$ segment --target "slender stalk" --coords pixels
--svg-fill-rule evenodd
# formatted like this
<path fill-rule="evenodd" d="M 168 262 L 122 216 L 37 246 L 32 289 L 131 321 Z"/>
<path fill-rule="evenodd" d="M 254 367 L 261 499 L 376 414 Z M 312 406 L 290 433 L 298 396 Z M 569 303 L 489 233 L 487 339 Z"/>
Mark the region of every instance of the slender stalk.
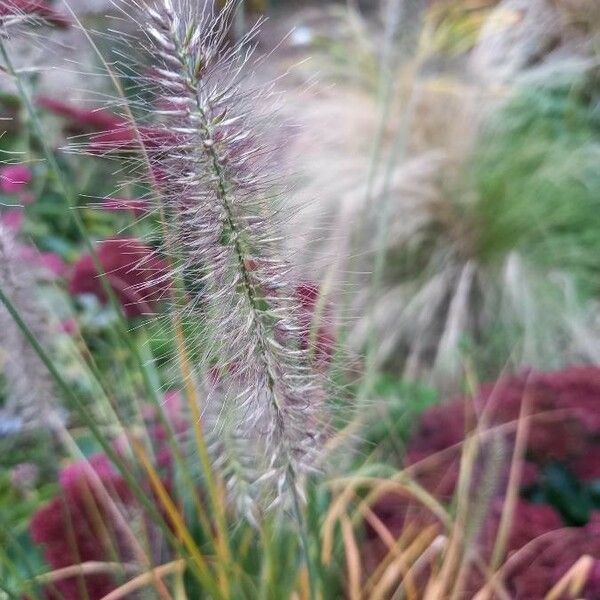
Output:
<path fill-rule="evenodd" d="M 103 600 L 120 600 L 127 597 L 129 594 L 134 593 L 142 588 L 147 587 L 153 577 L 153 573 L 143 573 L 106 595 Z M 185 563 L 182 559 L 155 568 L 154 571 L 162 576 L 169 575 L 181 575 L 185 569 Z"/>
<path fill-rule="evenodd" d="M 217 154 L 213 147 L 209 147 L 208 151 L 217 182 L 217 196 L 225 210 L 226 222 L 233 239 L 233 245 L 239 271 L 242 276 L 242 287 L 252 311 L 252 320 L 258 329 L 262 329 L 262 316 L 248 269 L 244 251 L 241 244 L 239 232 L 228 196 L 226 179 Z M 297 489 L 298 484 L 297 477 L 292 461 L 288 457 L 287 472 L 287 480 L 292 499 L 293 510 L 300 536 L 301 546 L 308 573 L 310 600 L 316 600 L 316 590 L 317 574 L 311 557 L 306 524 L 303 516 Z M 264 334 L 260 331 L 257 336 L 263 367 L 268 374 L 268 383 L 269 395 L 272 399 L 277 418 L 285 428 L 285 419 L 281 413 L 283 406 L 283 399 L 279 399 L 279 393 L 275 386 L 277 375 L 271 371 L 267 350 L 264 344 Z M 205 134 L 209 140 L 208 120 L 196 95 L 196 108 L 204 120 Z M 285 437 L 285 430 L 281 435 Z"/>
<path fill-rule="evenodd" d="M 509 471 L 509 478 L 500 520 L 490 563 L 490 572 L 495 573 L 500 565 L 506 549 L 511 531 L 516 503 L 517 503 L 525 456 L 530 427 L 529 413 L 531 401 L 527 390 L 522 401 L 518 421 L 513 454 Z"/>
<path fill-rule="evenodd" d="M 317 584 L 318 576 L 311 554 L 310 549 L 308 529 L 305 518 L 302 511 L 296 487 L 295 475 L 291 467 L 288 472 L 289 483 L 288 484 L 292 491 L 292 500 L 294 516 L 298 527 L 302 552 L 304 557 L 308 574 L 309 586 L 309 596 L 310 600 L 316 600 L 317 596 Z"/>
<path fill-rule="evenodd" d="M 231 559 L 228 539 L 226 534 L 227 528 L 225 517 L 225 507 L 222 496 L 219 492 L 219 486 L 210 463 L 210 458 L 204 435 L 200 410 L 197 399 L 197 391 L 193 381 L 193 375 L 186 347 L 185 339 L 182 330 L 180 320 L 176 319 L 174 324 L 180 363 L 185 388 L 185 392 L 191 413 L 192 423 L 196 445 L 198 451 L 205 480 L 208 489 L 211 505 L 217 520 L 218 534 L 217 545 L 217 551 L 223 560 L 218 561 L 217 568 L 221 571 L 220 584 L 224 597 L 229 595 L 229 587 L 226 570 L 227 566 Z"/>
<path fill-rule="evenodd" d="M 178 269 L 202 266 L 205 304 L 200 314 L 215 337 L 214 359 L 220 373 L 229 378 L 227 393 L 235 394 L 235 409 L 243 409 L 243 414 L 236 417 L 263 430 L 267 467 L 285 485 L 289 468 L 294 470 L 293 481 L 298 482 L 297 457 L 308 455 L 306 411 L 312 407 L 307 397 L 315 387 L 304 351 L 291 347 L 291 334 L 298 330 L 291 313 L 287 275 L 289 268 L 276 253 L 277 233 L 272 231 L 270 200 L 262 195 L 262 187 L 270 184 L 255 157 L 266 150 L 256 138 L 255 105 L 239 107 L 246 95 L 238 81 L 253 51 L 223 45 L 234 2 L 217 16 L 196 13 L 192 5 L 165 0 L 149 10 L 146 34 L 150 43 L 150 58 L 156 64 L 153 91 L 175 105 L 165 129 L 178 138 L 165 161 L 166 148 L 159 151 L 156 159 L 165 171 L 170 191 L 163 210 L 170 216 L 173 239 L 169 244 L 181 259 Z M 246 387 L 241 392 L 233 389 L 241 380 Z M 288 336 L 286 341 L 277 338 L 277 330 Z M 303 428 L 296 421 L 302 416 Z"/>

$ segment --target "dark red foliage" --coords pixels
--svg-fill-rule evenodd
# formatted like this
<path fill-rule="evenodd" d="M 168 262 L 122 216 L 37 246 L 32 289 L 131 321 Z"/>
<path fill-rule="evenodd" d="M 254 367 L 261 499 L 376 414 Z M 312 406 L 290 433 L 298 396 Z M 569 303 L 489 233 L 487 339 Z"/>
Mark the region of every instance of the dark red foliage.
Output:
<path fill-rule="evenodd" d="M 30 522 L 31 539 L 43 548 L 45 560 L 53 570 L 89 561 L 134 562 L 134 555 L 130 544 L 115 523 L 114 508 L 118 509 L 130 526 L 138 527 L 143 537 L 141 541 L 153 560 L 159 560 L 164 547 L 164 540 L 158 527 L 152 522 L 142 504 L 138 502 L 125 480 L 118 472 L 106 455 L 97 454 L 84 461 L 79 461 L 64 468 L 59 475 L 60 490 L 59 495 L 37 511 Z M 58 580 L 54 586 L 43 590 L 49 600 L 99 600 L 120 584 L 113 576 L 105 574 L 87 574 Z M 148 406 L 143 416 L 153 451 L 155 465 L 167 490 L 171 490 L 174 476 L 172 450 L 165 425 L 160 420 L 154 407 Z M 164 414 L 179 441 L 188 429 L 179 391 L 165 393 Z M 113 442 L 113 449 L 127 462 L 125 438 Z M 148 496 L 156 505 L 161 506 L 148 489 Z M 99 479 L 102 494 L 93 475 Z"/>
<path fill-rule="evenodd" d="M 97 258 L 106 275 L 112 289 L 122 305 L 127 316 L 138 316 L 154 312 L 157 303 L 167 295 L 170 288 L 170 273 L 167 265 L 157 252 L 136 239 L 117 238 L 102 241 L 97 248 Z M 84 255 L 75 264 L 70 277 L 69 286 L 70 292 L 75 295 L 87 293 L 93 294 L 103 302 L 107 301 L 99 274 L 96 269 L 91 255 Z"/>
<path fill-rule="evenodd" d="M 550 507 L 521 501 L 516 506 L 508 543 L 509 567 L 506 572 L 505 583 L 511 598 L 518 600 L 542 600 L 567 571 L 585 554 L 595 559 L 595 565 L 580 596 L 589 599 L 600 599 L 600 511 L 596 511 L 587 526 L 578 528 L 562 528 L 559 516 Z M 499 502 L 489 518 L 486 551 L 490 556 L 501 512 Z"/>
<path fill-rule="evenodd" d="M 4 193 L 11 194 L 18 193 L 31 182 L 33 176 L 30 168 L 22 164 L 13 164 L 0 168 L 0 191 Z"/>
<path fill-rule="evenodd" d="M 571 460 L 568 464 L 570 469 L 577 479 L 584 482 L 588 482 L 596 480 L 600 480 L 600 439 L 594 445 L 590 444 L 585 453 Z"/>
<path fill-rule="evenodd" d="M 416 480 L 443 502 L 449 501 L 456 489 L 460 466 L 459 461 L 465 437 L 486 414 L 488 428 L 496 428 L 495 441 L 501 440 L 509 456 L 513 448 L 516 425 L 524 400 L 532 417 L 520 486 L 524 490 L 540 480 L 540 472 L 547 464 L 559 461 L 584 482 L 600 477 L 600 367 L 580 366 L 549 373 L 531 371 L 482 386 L 475 398 L 460 399 L 424 412 L 419 426 L 408 445 L 406 462 Z M 600 599 L 600 511 L 594 511 L 586 527 L 564 528 L 559 513 L 551 506 L 531 503 L 519 498 L 516 505 L 506 549 L 511 566 L 506 575 L 505 581 L 510 597 L 519 600 L 541 600 L 582 555 L 587 554 L 596 560 L 582 597 Z M 374 513 L 396 538 L 410 524 L 421 528 L 436 522 L 436 517 L 404 496 L 387 494 L 372 507 Z M 509 467 L 508 460 L 500 470 L 492 506 L 480 533 L 478 554 L 487 561 L 491 558 L 501 516 Z M 364 554 L 372 570 L 388 552 L 373 526 L 367 525 Z M 490 442 L 482 441 L 475 465 L 473 491 L 475 497 L 490 454 L 495 449 Z M 484 584 L 475 569 L 468 579 L 468 588 L 474 592 Z"/>
<path fill-rule="evenodd" d="M 444 476 L 452 479 L 448 472 L 457 472 L 461 441 L 485 409 L 490 419 L 490 426 L 515 423 L 519 416 L 523 400 L 527 399 L 529 413 L 533 416 L 528 437 L 526 459 L 533 467 L 542 466 L 551 461 L 559 461 L 583 473 L 589 471 L 587 477 L 600 469 L 591 465 L 594 458 L 600 459 L 597 440 L 600 436 L 600 367 L 585 366 L 568 368 L 557 372 L 547 373 L 530 372 L 484 385 L 473 401 L 458 400 L 424 412 L 419 428 L 408 445 L 407 463 L 412 464 L 445 450 L 445 456 L 431 460 L 435 466 L 422 476 L 442 484 Z M 503 433 L 508 447 L 512 445 L 515 427 L 509 425 Z M 443 493 L 452 493 L 454 485 L 441 486 Z M 428 480 L 426 488 L 438 489 L 430 485 Z"/>
<path fill-rule="evenodd" d="M 60 28 L 64 28 L 69 27 L 72 23 L 66 16 L 58 12 L 45 0 L 0 0 L 0 19 L 12 16 L 34 16 L 40 18 L 53 25 Z"/>
<path fill-rule="evenodd" d="M 548 532 L 557 530 L 563 527 L 560 516 L 555 509 L 547 505 L 531 503 L 519 498 L 515 507 L 506 548 L 509 553 L 522 548 L 531 541 Z M 482 535 L 482 545 L 486 550 L 485 555 L 491 555 L 496 539 L 504 503 L 502 498 L 498 498 L 493 504 Z"/>
<path fill-rule="evenodd" d="M 90 133 L 86 150 L 91 153 L 100 155 L 116 153 L 126 153 L 138 151 L 140 140 L 147 151 L 166 152 L 181 141 L 179 136 L 169 131 L 155 127 L 144 126 L 134 127 L 125 118 L 103 109 L 86 109 L 45 96 L 40 96 L 35 99 L 38 106 L 68 120 L 67 129 L 69 133 Z"/>

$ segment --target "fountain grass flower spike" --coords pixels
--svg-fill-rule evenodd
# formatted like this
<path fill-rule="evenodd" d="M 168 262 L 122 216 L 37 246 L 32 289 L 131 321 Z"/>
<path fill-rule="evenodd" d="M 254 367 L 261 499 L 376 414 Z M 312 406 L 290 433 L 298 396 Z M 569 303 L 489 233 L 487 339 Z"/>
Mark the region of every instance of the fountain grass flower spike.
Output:
<path fill-rule="evenodd" d="M 187 320 L 196 318 L 208 340 L 199 371 L 212 373 L 203 414 L 209 448 L 229 490 L 246 516 L 254 515 L 257 507 L 265 508 L 302 493 L 302 478 L 314 469 L 322 450 L 328 421 L 322 375 L 313 366 L 309 349 L 302 339 L 306 329 L 304 310 L 295 291 L 300 283 L 282 247 L 281 220 L 290 216 L 285 207 L 281 183 L 273 175 L 274 153 L 268 128 L 273 121 L 273 96 L 271 88 L 254 89 L 251 69 L 256 63 L 252 41 L 256 33 L 255 28 L 237 46 L 230 43 L 227 32 L 237 3 L 230 3 L 217 15 L 206 4 L 190 0 L 162 0 L 140 10 L 146 15 L 143 44 L 153 65 L 145 84 L 154 96 L 153 127 L 163 127 L 168 147 L 144 146 L 152 171 L 162 173 L 159 183 L 160 209 L 166 220 L 165 250 L 175 270 L 173 279 L 184 283 L 183 298 L 174 308 Z"/>

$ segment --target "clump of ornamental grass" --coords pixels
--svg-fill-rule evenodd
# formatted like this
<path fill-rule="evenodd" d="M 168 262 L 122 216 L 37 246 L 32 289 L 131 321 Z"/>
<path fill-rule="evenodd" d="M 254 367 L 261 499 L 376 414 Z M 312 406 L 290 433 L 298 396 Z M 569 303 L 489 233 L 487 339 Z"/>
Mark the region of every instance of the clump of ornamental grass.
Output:
<path fill-rule="evenodd" d="M 138 164 L 128 160 L 138 147 L 151 170 L 151 184 L 157 197 L 154 211 L 163 224 L 162 253 L 121 236 L 108 253 L 90 239 L 77 207 L 76 187 L 69 181 L 68 158 L 58 160 L 50 147 L 21 71 L 15 69 L 0 39 L 5 66 L 18 87 L 35 138 L 53 176 L 48 181 L 65 198 L 65 209 L 87 247 L 78 283 L 101 285 L 73 285 L 71 292 L 90 292 L 111 304 L 116 317 L 108 324 L 111 344 L 107 362 L 111 365 L 107 375 L 99 358 L 98 346 L 90 348 L 83 343 L 85 365 L 93 378 L 94 404 L 91 408 L 80 397 L 80 389 L 66 382 L 64 373 L 2 287 L 1 299 L 85 427 L 59 430 L 60 439 L 72 455 L 80 459 L 91 431 L 94 443 L 103 448 L 102 474 L 93 469 L 92 460 L 78 460 L 74 488 L 93 486 L 92 499 L 86 491 L 69 497 L 70 489 L 46 507 L 31 526 L 34 539 L 43 546 L 51 571 L 38 577 L 35 568 L 12 577 L 13 553 L 20 553 L 22 543 L 8 534 L 0 547 L 4 587 L 4 566 L 11 572 L 6 589 L 19 595 L 65 587 L 75 597 L 111 592 L 146 597 L 154 586 L 159 598 L 254 595 L 259 588 L 287 597 L 299 590 L 304 597 L 317 597 L 307 532 L 316 532 L 314 488 L 306 512 L 314 512 L 304 521 L 298 501 L 304 477 L 319 465 L 328 420 L 320 413 L 326 397 L 321 386 L 322 352 L 330 353 L 319 329 L 312 329 L 311 316 L 319 289 L 295 278 L 278 252 L 276 235 L 266 232 L 283 215 L 260 157 L 265 147 L 258 142 L 245 146 L 259 130 L 252 126 L 253 102 L 246 115 L 237 102 L 245 96 L 226 86 L 242 74 L 230 61 L 232 48 L 224 41 L 228 12 L 220 19 L 208 13 L 196 14 L 198 6 L 167 3 L 145 14 L 144 29 L 184 45 L 207 68 L 192 71 L 202 78 L 197 83 L 198 98 L 186 86 L 174 88 L 161 55 L 174 51 L 143 41 L 141 48 L 151 48 L 152 72 L 135 82 L 142 85 L 152 104 L 130 103 L 139 120 L 133 119 L 128 104 L 119 122 L 107 121 L 108 131 L 92 129 L 91 153 L 117 155 L 120 169 Z M 170 374 L 156 368 L 155 357 L 140 349 L 148 321 L 143 317 L 157 308 L 163 294 L 147 296 L 150 288 L 172 295 L 173 337 L 181 373 L 178 381 L 189 401 L 189 435 L 197 452 L 183 458 L 175 438 L 180 432 L 166 427 L 160 436 L 169 440 L 169 462 L 173 457 L 174 479 L 165 481 L 158 471 L 163 460 L 161 445 L 140 422 L 132 422 L 124 402 L 134 397 L 130 408 L 149 398 L 162 415 L 160 393 Z M 276 514 L 255 520 L 255 528 L 242 524 L 230 508 L 229 497 L 238 499 L 242 516 L 262 517 L 257 508 L 279 502 L 296 510 L 298 528 L 274 528 Z M 169 546 L 168 554 L 148 555 L 140 530 L 146 528 L 146 516 L 160 529 Z M 218 115 L 207 124 L 195 102 L 208 90 Z M 129 503 L 112 486 L 129 491 L 144 508 L 133 516 Z M 99 421 L 95 409 L 106 401 L 110 422 Z M 75 537 L 65 539 L 55 524 L 73 525 Z M 178 559 L 155 567 L 154 563 L 166 560 L 172 547 Z M 141 372 L 127 373 L 130 357 Z M 201 463 L 202 480 L 195 473 L 196 464 Z M 125 318 L 138 319 L 139 331 Z M 172 268 L 162 269 L 164 255 Z M 298 537 L 305 552 L 298 556 Z"/>
<path fill-rule="evenodd" d="M 600 80 L 595 69 L 572 72 L 556 69 L 551 79 L 526 82 L 488 123 L 480 139 L 473 161 L 473 174 L 479 198 L 475 214 L 481 228 L 478 243 L 482 259 L 489 262 L 517 247 L 531 262 L 547 270 L 561 270 L 571 274 L 585 295 L 598 295 L 599 265 L 591 257 L 600 250 L 600 203 L 598 199 L 600 180 L 596 166 L 600 152 L 600 119 L 596 110 L 600 99 Z"/>
<path fill-rule="evenodd" d="M 444 30 L 453 26 L 454 16 L 437 7 L 427 11 L 416 57 L 393 67 L 393 90 L 405 89 L 406 100 L 398 103 L 390 91 L 389 102 L 383 106 L 380 127 L 371 158 L 370 180 L 349 189 L 340 183 L 327 208 L 328 223 L 335 223 L 335 236 L 328 236 L 329 245 L 311 243 L 311 253 L 321 256 L 344 245 L 353 247 L 343 256 L 354 255 L 345 273 L 343 268 L 328 270 L 328 278 L 360 285 L 351 314 L 359 318 L 347 337 L 350 347 L 363 350 L 376 338 L 372 353 L 375 365 L 413 377 L 427 376 L 452 385 L 462 377 L 464 358 L 470 356 L 487 376 L 495 376 L 506 363 L 552 368 L 573 360 L 596 361 L 600 353 L 595 341 L 598 319 L 597 295 L 593 288 L 596 268 L 586 247 L 598 239 L 597 180 L 594 169 L 598 141 L 596 121 L 597 88 L 591 56 L 592 34 L 579 30 L 586 42 L 575 49 L 566 44 L 558 57 L 550 51 L 526 62 L 499 93 L 494 84 L 478 86 L 458 76 L 444 62 L 446 52 L 455 53 L 444 41 Z M 488 19 L 489 3 L 481 3 L 471 14 L 473 33 Z M 456 64 L 472 71 L 473 65 L 458 43 Z M 497 32 L 510 40 L 510 23 Z M 370 276 L 376 263 L 382 264 L 380 277 Z M 378 124 L 364 121 L 369 135 Z M 375 103 L 365 113 L 376 114 Z"/>
<path fill-rule="evenodd" d="M 403 367 L 410 376 L 431 373 L 438 378 L 455 378 L 461 373 L 461 354 L 473 354 L 478 366 L 490 375 L 497 373 L 509 356 L 513 364 L 555 368 L 570 360 L 597 361 L 599 350 L 591 333 L 597 325 L 597 267 L 591 257 L 600 233 L 598 202 L 599 181 L 594 166 L 598 157 L 597 88 L 594 72 L 572 67 L 555 72 L 552 82 L 543 77 L 522 82 L 485 121 L 468 156 L 464 158 L 459 181 L 449 176 L 451 161 L 438 151 L 406 161 L 391 177 L 390 196 L 399 200 L 390 222 L 381 294 L 373 310 L 375 326 L 383 332 L 377 351 L 377 363 Z M 356 327 L 350 341 L 364 345 L 370 325 L 366 320 Z M 373 241 L 373 252 L 377 253 L 377 241 Z"/>

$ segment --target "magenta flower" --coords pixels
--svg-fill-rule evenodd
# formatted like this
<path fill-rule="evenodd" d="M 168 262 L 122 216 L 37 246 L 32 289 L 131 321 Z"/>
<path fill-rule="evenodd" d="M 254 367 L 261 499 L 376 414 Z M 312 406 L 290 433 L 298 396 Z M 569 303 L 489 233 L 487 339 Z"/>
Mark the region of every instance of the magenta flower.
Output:
<path fill-rule="evenodd" d="M 45 560 L 54 570 L 87 561 L 106 561 L 115 553 L 126 561 L 127 554 L 115 530 L 106 505 L 100 498 L 90 478 L 89 469 L 94 471 L 111 497 L 123 505 L 131 502 L 131 495 L 123 480 L 116 472 L 106 456 L 99 454 L 91 457 L 87 466 L 85 462 L 75 463 L 62 470 L 60 477 L 60 495 L 38 510 L 31 520 L 30 529 L 32 540 L 43 547 Z M 84 588 L 90 600 L 98 600 L 117 587 L 111 575 L 95 574 L 83 577 L 77 576 L 60 580 L 55 583 L 58 592 L 67 600 L 80 600 Z"/>
<path fill-rule="evenodd" d="M 31 182 L 32 178 L 32 172 L 27 166 L 20 164 L 15 164 L 13 165 L 8 165 L 0 169 L 0 191 L 7 194 L 15 194 L 22 191 L 23 188 Z"/>
<path fill-rule="evenodd" d="M 97 154 L 108 152 L 126 152 L 138 150 L 137 134 L 148 149 L 167 149 L 180 140 L 177 136 L 168 131 L 153 127 L 139 127 L 137 131 L 122 117 L 102 109 L 84 109 L 65 102 L 44 96 L 38 96 L 36 100 L 37 105 L 52 113 L 67 119 L 69 123 L 69 131 L 73 133 L 92 133 L 88 147 L 89 152 Z"/>
<path fill-rule="evenodd" d="M 65 319 L 60 324 L 60 330 L 64 333 L 68 335 L 74 335 L 78 330 L 78 325 L 76 319 Z"/>
<path fill-rule="evenodd" d="M 117 238 L 103 241 L 98 245 L 97 256 L 112 289 L 122 305 L 127 316 L 138 316 L 153 313 L 157 305 L 170 291 L 170 272 L 166 263 L 156 251 L 136 239 Z M 69 283 L 69 290 L 73 295 L 86 294 L 93 294 L 103 303 L 107 302 L 101 279 L 95 267 L 91 255 L 83 255 L 74 266 Z"/>

